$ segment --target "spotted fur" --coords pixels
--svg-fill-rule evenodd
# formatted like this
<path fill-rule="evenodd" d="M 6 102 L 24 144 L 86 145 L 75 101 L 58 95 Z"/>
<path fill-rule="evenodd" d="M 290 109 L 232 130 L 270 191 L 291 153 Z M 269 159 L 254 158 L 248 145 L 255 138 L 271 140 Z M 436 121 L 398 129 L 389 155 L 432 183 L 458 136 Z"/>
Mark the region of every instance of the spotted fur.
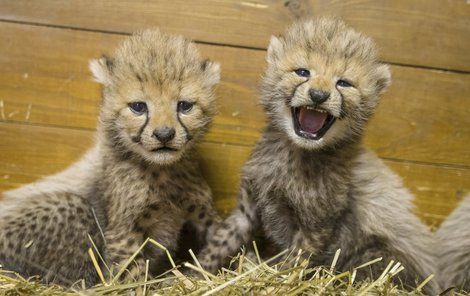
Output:
<path fill-rule="evenodd" d="M 219 82 L 219 65 L 201 58 L 194 44 L 182 37 L 169 35 L 156 30 L 147 30 L 129 37 L 122 43 L 113 56 L 94 60 L 89 64 L 95 79 L 103 85 L 103 97 L 100 112 L 96 146 L 87 153 L 84 158 L 63 172 L 40 181 L 5 193 L 0 205 L 0 264 L 25 276 L 39 275 L 47 282 L 55 282 L 68 285 L 80 279 L 91 285 L 97 281 L 97 274 L 86 252 L 91 246 L 88 234 L 114 274 L 138 249 L 147 237 L 153 238 L 174 253 L 178 247 L 179 233 L 185 223 L 190 223 L 195 230 L 197 238 L 203 241 L 219 218 L 212 206 L 211 190 L 200 173 L 195 147 L 208 128 L 215 111 L 214 87 Z M 145 258 L 150 259 L 150 271 L 158 272 L 167 260 L 162 249 L 150 246 L 140 253 L 124 275 L 125 280 L 142 277 L 145 271 Z M 174 134 L 163 142 L 156 137 L 156 130 L 174 130 Z M 130 104 L 142 101 L 147 107 L 141 112 L 133 111 Z M 193 103 L 190 110 L 181 111 L 178 104 L 182 101 Z M 108 272 L 103 263 L 102 270 Z"/>
<path fill-rule="evenodd" d="M 381 256 L 383 261 L 371 268 L 358 271 L 358 279 L 372 275 L 377 278 L 390 260 L 400 261 L 406 268 L 397 278 L 407 287 L 413 287 L 435 272 L 432 235 L 412 212 L 412 195 L 404 187 L 401 180 L 374 154 L 361 146 L 361 138 L 366 122 L 373 113 L 381 94 L 390 83 L 390 74 L 387 66 L 379 62 L 373 40 L 355 31 L 339 20 L 318 19 L 295 23 L 282 37 L 272 37 L 267 54 L 268 67 L 261 85 L 261 100 L 268 118 L 267 125 L 243 170 L 238 205 L 232 214 L 218 227 L 206 248 L 201 252 L 200 261 L 211 272 L 219 267 L 244 244 L 250 244 L 257 229 L 262 229 L 266 236 L 280 251 L 286 248 L 306 250 L 312 254 L 311 261 L 313 265 L 330 265 L 337 248 L 342 250 L 337 266 L 338 270 L 349 270 Z M 329 98 L 318 106 L 337 119 L 321 139 L 313 140 L 300 137 L 294 132 L 292 108 L 312 104 L 309 92 L 312 88 L 329 93 Z M 302 77 L 294 71 L 300 68 L 309 69 L 309 77 Z M 341 79 L 347 79 L 353 87 L 344 87 L 336 83 Z M 431 282 L 427 287 L 429 291 L 437 291 L 437 283 Z"/>
<path fill-rule="evenodd" d="M 443 223 L 438 230 L 436 234 L 438 242 L 438 278 L 443 289 L 454 287 L 462 289 L 466 291 L 470 291 L 470 195 L 464 199 L 462 203 Z"/>

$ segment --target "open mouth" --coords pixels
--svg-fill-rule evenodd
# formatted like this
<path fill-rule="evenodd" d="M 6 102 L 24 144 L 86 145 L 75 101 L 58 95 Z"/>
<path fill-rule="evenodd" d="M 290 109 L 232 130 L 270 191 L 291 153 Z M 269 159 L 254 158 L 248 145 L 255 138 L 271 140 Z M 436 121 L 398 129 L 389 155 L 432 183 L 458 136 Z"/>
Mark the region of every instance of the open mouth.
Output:
<path fill-rule="evenodd" d="M 325 111 L 321 109 L 315 108 L 312 106 L 303 106 L 291 108 L 294 125 L 294 129 L 297 135 L 304 138 L 313 140 L 317 140 L 321 139 L 330 128 L 334 122 L 336 118 L 332 115 Z"/>
<path fill-rule="evenodd" d="M 175 152 L 179 150 L 171 147 L 163 146 L 164 147 L 160 147 L 150 150 L 153 152 L 162 152 L 164 153 Z"/>

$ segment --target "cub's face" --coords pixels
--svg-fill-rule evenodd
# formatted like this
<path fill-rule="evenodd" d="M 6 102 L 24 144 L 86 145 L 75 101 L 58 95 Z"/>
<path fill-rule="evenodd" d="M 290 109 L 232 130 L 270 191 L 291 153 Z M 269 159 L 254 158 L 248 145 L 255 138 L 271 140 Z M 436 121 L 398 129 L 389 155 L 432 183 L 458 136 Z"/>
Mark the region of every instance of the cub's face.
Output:
<path fill-rule="evenodd" d="M 104 97 L 101 115 L 102 125 L 110 143 L 121 152 L 139 156 L 148 162 L 159 165 L 166 165 L 174 163 L 203 136 L 215 112 L 214 87 L 219 79 L 219 65 L 210 62 L 199 60 L 199 56 L 194 54 L 196 49 L 189 43 L 182 43 L 166 49 L 168 53 L 164 54 L 164 45 L 150 43 L 144 38 L 135 44 L 133 50 L 134 55 L 124 57 L 118 56 L 128 53 L 121 51 L 115 60 L 105 58 L 92 62 L 91 67 L 97 79 L 105 77 L 104 82 Z M 186 56 L 178 56 L 185 50 L 189 52 Z M 152 46 L 157 46 L 154 51 L 148 51 Z M 137 51 L 137 59 L 134 52 Z"/>
<path fill-rule="evenodd" d="M 379 95 L 389 83 L 390 77 L 388 67 L 377 62 L 372 41 L 349 28 L 341 22 L 323 19 L 318 21 L 312 21 L 296 24 L 281 38 L 272 37 L 268 52 L 268 69 L 264 79 L 262 88 L 263 96 L 262 101 L 271 123 L 281 130 L 297 145 L 306 149 L 313 150 L 340 145 L 345 142 L 355 141 L 362 132 L 365 124 L 377 105 Z"/>

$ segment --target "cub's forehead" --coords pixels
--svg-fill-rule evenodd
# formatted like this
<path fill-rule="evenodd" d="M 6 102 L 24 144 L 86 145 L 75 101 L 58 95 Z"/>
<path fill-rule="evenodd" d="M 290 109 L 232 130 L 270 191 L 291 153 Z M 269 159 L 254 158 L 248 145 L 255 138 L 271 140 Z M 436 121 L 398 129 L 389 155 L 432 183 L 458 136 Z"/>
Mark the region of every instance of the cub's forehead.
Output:
<path fill-rule="evenodd" d="M 188 40 L 181 36 L 172 35 L 166 34 L 158 30 L 148 30 L 135 34 L 124 41 L 115 53 L 114 74 L 124 79 L 134 76 L 137 80 L 162 82 L 166 80 L 182 80 L 195 75 L 202 73 L 201 66 L 202 60 L 195 46 Z"/>
<path fill-rule="evenodd" d="M 117 62 L 114 66 L 114 74 L 117 84 L 129 82 L 133 82 L 145 85 L 156 85 L 160 86 L 171 85 L 178 85 L 182 86 L 189 83 L 195 83 L 201 78 L 202 74 L 200 63 L 178 63 L 177 61 L 169 60 L 166 62 L 160 62 L 156 60 L 145 63 L 141 63 L 133 61 L 127 61 L 121 64 Z"/>
<path fill-rule="evenodd" d="M 364 62 L 377 60 L 377 52 L 375 44 L 372 39 L 354 30 L 341 20 L 326 18 L 298 22 L 292 25 L 281 38 L 284 43 L 286 53 L 294 53 L 300 56 L 324 56 L 330 58 L 362 60 Z"/>

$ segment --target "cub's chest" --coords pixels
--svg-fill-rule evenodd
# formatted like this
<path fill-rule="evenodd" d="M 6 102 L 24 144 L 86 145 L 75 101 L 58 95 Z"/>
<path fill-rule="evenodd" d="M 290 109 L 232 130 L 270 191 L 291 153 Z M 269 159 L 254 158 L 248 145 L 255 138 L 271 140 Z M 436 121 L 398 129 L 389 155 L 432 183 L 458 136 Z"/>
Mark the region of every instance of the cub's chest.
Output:
<path fill-rule="evenodd" d="M 147 194 L 149 197 L 151 202 L 170 202 L 178 204 L 180 199 L 184 196 L 185 191 L 184 189 L 187 182 L 186 178 L 179 176 L 174 176 L 168 173 L 163 173 L 153 172 L 146 177 L 146 184 Z"/>
<path fill-rule="evenodd" d="M 262 217 L 266 217 L 267 221 L 278 221 L 282 217 L 290 221 L 295 219 L 296 223 L 305 224 L 300 221 L 306 220 L 310 221 L 312 216 L 320 218 L 325 215 L 323 212 L 327 211 L 333 207 L 335 207 L 334 202 L 336 198 L 343 195 L 342 191 L 337 191 L 333 185 L 327 185 L 320 180 L 313 178 L 310 182 L 300 179 L 296 179 L 292 180 L 286 179 L 277 182 L 267 190 L 259 190 L 259 195 L 255 198 L 259 209 L 262 213 Z M 311 222 L 306 222 L 306 227 Z"/>
<path fill-rule="evenodd" d="M 261 172 L 252 178 L 254 190 L 262 199 L 269 198 L 267 199 L 296 200 L 302 197 L 306 199 L 314 198 L 327 192 L 327 188 L 333 185 L 324 181 L 326 180 L 314 172 L 304 172 L 291 170 L 289 171 L 276 170 L 267 174 L 268 171 Z"/>
<path fill-rule="evenodd" d="M 138 223 L 141 227 L 148 228 L 171 225 L 181 225 L 185 217 L 185 212 L 181 206 L 181 200 L 183 200 L 185 195 L 184 188 L 185 179 L 180 177 L 178 178 L 167 173 L 163 173 L 153 172 L 147 176 L 147 192 L 148 198 L 147 203 L 139 218 Z"/>
<path fill-rule="evenodd" d="M 139 218 L 137 223 L 141 228 L 148 229 L 163 227 L 170 229 L 174 225 L 177 229 L 181 226 L 184 221 L 185 214 L 182 209 L 171 202 L 167 201 L 157 201 L 148 205 L 142 213 Z"/>

